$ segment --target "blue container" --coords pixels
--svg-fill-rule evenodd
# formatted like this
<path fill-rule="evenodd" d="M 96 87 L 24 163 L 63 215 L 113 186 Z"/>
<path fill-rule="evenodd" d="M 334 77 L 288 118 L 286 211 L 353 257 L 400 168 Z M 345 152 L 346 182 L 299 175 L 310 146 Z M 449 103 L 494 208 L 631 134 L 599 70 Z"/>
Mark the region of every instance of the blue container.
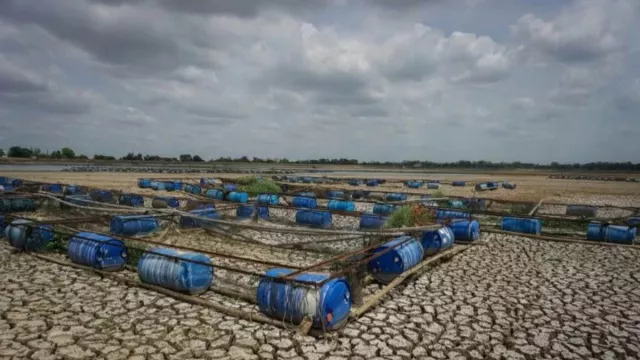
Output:
<path fill-rule="evenodd" d="M 476 220 L 464 220 L 456 219 L 451 222 L 448 226 L 453 232 L 455 236 L 456 241 L 474 241 L 478 239 L 480 235 L 480 223 Z"/>
<path fill-rule="evenodd" d="M 507 217 L 503 217 L 501 224 L 501 230 L 522 233 L 540 235 L 541 231 L 542 224 L 539 219 L 525 218 Z"/>
<path fill-rule="evenodd" d="M 164 190 L 169 192 L 173 192 L 174 191 L 174 187 L 173 182 L 164 182 L 165 186 Z"/>
<path fill-rule="evenodd" d="M 608 225 L 597 222 L 592 222 L 588 225 L 587 234 L 587 240 L 610 242 L 622 244 L 633 244 L 638 231 L 635 227 L 631 227 L 615 225 Z"/>
<path fill-rule="evenodd" d="M 181 191 L 183 187 L 183 185 L 182 181 L 177 180 L 172 182 L 174 191 Z"/>
<path fill-rule="evenodd" d="M 315 198 L 307 197 L 294 197 L 292 201 L 292 205 L 293 207 L 302 208 L 308 208 L 313 209 L 317 207 L 317 202 Z"/>
<path fill-rule="evenodd" d="M 231 202 L 246 203 L 248 202 L 248 198 L 249 198 L 248 194 L 245 192 L 237 192 L 233 191 L 229 193 L 228 193 L 226 197 L 226 200 Z"/>
<path fill-rule="evenodd" d="M 208 189 L 205 194 L 206 197 L 219 200 L 223 200 L 224 196 L 224 195 L 223 191 L 215 189 Z"/>
<path fill-rule="evenodd" d="M 10 193 L 15 191 L 15 188 L 11 185 L 0 185 L 0 194 L 5 193 Z"/>
<path fill-rule="evenodd" d="M 566 210 L 566 215 L 572 216 L 589 217 L 596 217 L 598 208 L 593 206 L 581 205 L 567 205 Z"/>
<path fill-rule="evenodd" d="M 436 214 L 436 218 L 440 220 L 445 219 L 467 219 L 471 218 L 471 214 L 469 212 L 452 210 L 438 209 L 437 208 Z"/>
<path fill-rule="evenodd" d="M 105 190 L 94 190 L 90 192 L 90 196 L 93 201 L 105 203 L 111 203 L 115 204 L 115 200 L 113 196 L 112 192 Z"/>
<path fill-rule="evenodd" d="M 69 239 L 68 244 L 68 256 L 71 261 L 75 263 L 88 266 L 105 271 L 117 271 L 122 269 L 126 263 L 127 253 L 127 249 L 122 241 L 108 236 L 89 232 L 79 232 Z"/>
<path fill-rule="evenodd" d="M 389 204 L 381 203 L 375 203 L 373 209 L 373 213 L 376 214 L 380 215 L 387 216 L 394 212 L 397 208 L 397 207 L 398 206 Z"/>
<path fill-rule="evenodd" d="M 437 230 L 432 230 L 424 232 L 421 239 L 421 243 L 424 251 L 424 256 L 430 256 L 447 249 L 454 245 L 455 240 L 455 236 L 452 230 L 448 227 L 443 227 Z"/>
<path fill-rule="evenodd" d="M 226 191 L 233 192 L 237 191 L 237 186 L 234 184 L 224 184 L 223 188 L 225 192 Z"/>
<path fill-rule="evenodd" d="M 334 200 L 330 200 L 327 205 L 328 210 L 342 211 L 349 212 L 354 212 L 356 211 L 356 207 L 354 203 L 349 201 Z"/>
<path fill-rule="evenodd" d="M 379 229 L 384 227 L 388 218 L 377 214 L 362 214 L 360 218 L 359 229 Z"/>
<path fill-rule="evenodd" d="M 466 185 L 465 181 L 453 181 L 452 184 L 452 186 L 459 187 L 464 187 Z"/>
<path fill-rule="evenodd" d="M 352 179 L 348 181 L 348 184 L 352 186 L 358 186 L 362 184 L 362 182 L 360 180 Z"/>
<path fill-rule="evenodd" d="M 439 183 L 432 182 L 428 182 L 430 183 L 427 183 L 427 188 L 430 189 L 439 189 L 440 185 Z"/>
<path fill-rule="evenodd" d="M 190 294 L 200 294 L 204 292 L 211 286 L 213 279 L 213 269 L 211 261 L 206 255 L 200 253 L 190 252 L 180 252 L 176 250 L 167 248 L 154 248 L 149 251 L 144 253 L 139 259 L 137 267 L 139 278 L 144 283 L 158 286 L 179 292 Z M 199 263 L 205 263 L 210 265 L 201 264 Z"/>
<path fill-rule="evenodd" d="M 512 190 L 516 189 L 516 184 L 507 182 L 503 182 L 502 185 L 502 186 L 504 189 L 508 189 Z"/>
<path fill-rule="evenodd" d="M 332 217 L 331 213 L 323 211 L 307 210 L 298 210 L 296 214 L 296 223 L 312 227 L 321 228 L 330 228 L 332 224 Z"/>
<path fill-rule="evenodd" d="M 449 207 L 454 208 L 466 208 L 466 202 L 462 200 L 457 200 L 448 200 Z"/>
<path fill-rule="evenodd" d="M 213 178 L 201 178 L 200 180 L 200 184 L 201 186 L 210 185 L 214 185 L 219 183 L 219 181 L 217 179 Z"/>
<path fill-rule="evenodd" d="M 34 251 L 44 248 L 54 237 L 53 228 L 48 225 L 32 225 L 31 221 L 23 219 L 17 219 L 8 224 L 4 231 L 10 245 L 16 248 L 26 251 Z"/>
<path fill-rule="evenodd" d="M 14 212 L 31 211 L 35 211 L 38 205 L 33 198 L 13 197 L 10 198 L 6 198 L 0 199 L 0 212 Z"/>
<path fill-rule="evenodd" d="M 338 278 L 327 281 L 318 289 L 294 284 L 296 283 L 278 281 L 273 279 L 282 276 L 291 274 L 294 270 L 281 268 L 276 268 L 266 271 L 265 276 L 259 282 L 256 295 L 258 306 L 261 312 L 270 317 L 295 324 L 301 323 L 303 319 L 309 317 L 313 319 L 313 328 L 333 330 L 338 329 L 347 321 L 352 305 L 349 285 L 344 278 Z M 295 276 L 294 280 L 320 283 L 330 277 L 326 274 L 304 273 Z"/>
<path fill-rule="evenodd" d="M 313 179 L 309 177 L 304 177 L 302 180 L 303 183 L 312 183 L 313 181 Z"/>
<path fill-rule="evenodd" d="M 155 181 L 152 181 L 151 184 L 151 189 L 156 190 L 158 190 L 159 182 Z"/>
<path fill-rule="evenodd" d="M 635 227 L 640 226 L 640 217 L 630 217 L 626 219 L 626 222 L 629 227 L 630 226 Z"/>
<path fill-rule="evenodd" d="M 110 233 L 117 235 L 130 236 L 140 234 L 145 234 L 153 232 L 157 230 L 159 226 L 158 220 L 152 216 L 146 216 L 146 217 L 135 215 L 136 216 L 119 215 L 113 217 L 110 222 Z"/>
<path fill-rule="evenodd" d="M 330 199 L 343 199 L 344 197 L 344 192 L 340 191 L 337 191 L 331 190 L 326 192 L 326 197 Z"/>
<path fill-rule="evenodd" d="M 8 178 L 3 176 L 0 176 L 0 185 L 6 185 L 8 182 Z"/>
<path fill-rule="evenodd" d="M 131 194 L 122 194 L 119 198 L 119 204 L 122 205 L 134 207 L 144 207 L 144 199 L 141 195 Z"/>
<path fill-rule="evenodd" d="M 202 189 L 200 185 L 194 184 L 186 184 L 184 190 L 186 192 L 193 194 L 200 195 L 202 191 Z"/>
<path fill-rule="evenodd" d="M 86 193 L 86 192 L 83 188 L 79 186 L 74 184 L 70 184 L 65 188 L 64 193 L 66 195 L 77 195 Z"/>
<path fill-rule="evenodd" d="M 269 208 L 265 206 L 257 206 L 254 204 L 248 204 L 246 205 L 241 205 L 237 207 L 236 212 L 236 216 L 241 219 L 247 219 L 251 218 L 255 215 L 256 207 L 258 210 L 257 216 L 265 220 L 269 219 Z"/>
<path fill-rule="evenodd" d="M 409 236 L 402 236 L 377 247 L 372 253 L 378 253 L 390 248 L 394 248 L 379 257 L 372 259 L 368 262 L 368 268 L 373 277 L 380 283 L 387 284 L 400 274 L 416 265 L 422 260 L 424 253 L 422 246 L 418 240 Z"/>
<path fill-rule="evenodd" d="M 306 191 L 308 192 L 297 192 L 295 196 L 306 197 L 316 198 L 316 194 L 315 193 L 311 191 Z"/>
<path fill-rule="evenodd" d="M 367 180 L 366 182 L 366 186 L 370 187 L 374 187 L 379 185 L 378 180 L 374 179 L 370 179 L 372 180 Z"/>
<path fill-rule="evenodd" d="M 499 187 L 499 183 L 497 182 L 487 182 L 486 185 L 487 189 L 490 190 L 497 190 Z"/>
<path fill-rule="evenodd" d="M 62 184 L 43 184 L 42 186 L 42 190 L 46 192 L 60 194 L 64 193 L 63 192 L 63 188 Z"/>
<path fill-rule="evenodd" d="M 262 205 L 278 205 L 280 201 L 279 195 L 273 194 L 260 194 L 257 198 L 257 202 Z"/>
<path fill-rule="evenodd" d="M 189 213 L 196 216 L 211 219 L 220 219 L 220 215 L 215 208 L 199 208 L 201 209 L 190 210 Z M 189 217 L 181 216 L 180 221 L 182 226 L 186 228 L 192 228 L 203 227 L 203 224 L 207 224 L 206 220 L 202 220 L 196 219 Z M 207 205 L 206 203 L 202 205 Z"/>
<path fill-rule="evenodd" d="M 155 208 L 165 208 L 169 207 L 173 208 L 177 208 L 181 205 L 178 199 L 174 197 L 154 197 L 152 201 L 152 207 Z"/>
<path fill-rule="evenodd" d="M 410 188 L 414 188 L 415 189 L 419 188 L 423 186 L 423 182 L 413 181 L 412 182 L 408 182 L 406 185 Z"/>
<path fill-rule="evenodd" d="M 152 181 L 150 180 L 152 179 L 144 178 L 139 178 L 138 181 L 138 187 L 141 188 L 151 188 Z"/>
<path fill-rule="evenodd" d="M 386 201 L 403 201 L 407 200 L 407 194 L 401 193 L 387 193 L 385 197 Z"/>
<path fill-rule="evenodd" d="M 157 186 L 156 186 L 155 190 L 166 190 L 166 183 L 164 182 L 157 182 Z"/>

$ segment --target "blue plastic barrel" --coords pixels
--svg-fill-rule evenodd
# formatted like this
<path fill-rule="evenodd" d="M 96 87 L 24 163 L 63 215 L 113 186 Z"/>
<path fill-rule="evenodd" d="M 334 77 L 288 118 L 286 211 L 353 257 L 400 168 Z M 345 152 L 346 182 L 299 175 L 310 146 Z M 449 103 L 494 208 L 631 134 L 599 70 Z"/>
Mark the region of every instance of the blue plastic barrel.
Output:
<path fill-rule="evenodd" d="M 254 204 L 246 204 L 244 205 L 239 205 L 236 210 L 236 214 L 237 218 L 243 219 L 247 219 L 252 218 L 255 214 L 256 208 L 258 212 L 257 216 L 262 219 L 267 220 L 269 217 L 269 208 L 265 206 L 257 206 Z"/>
<path fill-rule="evenodd" d="M 373 209 L 373 213 L 375 214 L 387 216 L 394 212 L 398 207 L 396 205 L 381 203 L 375 203 Z"/>
<path fill-rule="evenodd" d="M 8 183 L 8 178 L 3 176 L 0 176 L 0 185 L 4 185 Z"/>
<path fill-rule="evenodd" d="M 223 189 L 226 191 L 233 192 L 237 191 L 237 186 L 234 184 L 224 184 Z"/>
<path fill-rule="evenodd" d="M 377 186 L 379 185 L 378 180 L 374 179 L 370 179 L 372 180 L 367 180 L 366 182 L 366 186 L 373 187 Z"/>
<path fill-rule="evenodd" d="M 407 187 L 416 189 L 421 187 L 422 185 L 423 187 L 423 183 L 418 181 L 410 181 L 406 183 L 406 185 Z"/>
<path fill-rule="evenodd" d="M 0 199 L 0 212 L 13 212 L 32 211 L 36 210 L 38 204 L 35 200 L 31 198 L 17 197 L 12 197 L 10 198 L 6 198 Z"/>
<path fill-rule="evenodd" d="M 200 195 L 202 191 L 202 189 L 200 185 L 194 184 L 186 184 L 184 190 L 186 192 L 193 194 Z"/>
<path fill-rule="evenodd" d="M 220 219 L 220 215 L 215 208 L 202 208 L 189 211 L 190 214 L 196 216 L 204 218 L 213 219 Z M 207 220 L 202 220 L 196 219 L 191 217 L 181 216 L 180 221 L 181 225 L 186 228 L 190 228 L 203 227 Z"/>
<path fill-rule="evenodd" d="M 313 179 L 309 177 L 304 177 L 302 180 L 303 183 L 312 183 L 313 181 Z"/>
<path fill-rule="evenodd" d="M 507 217 L 503 217 L 501 224 L 501 230 L 522 233 L 540 235 L 541 231 L 542 224 L 539 219 L 525 218 Z"/>
<path fill-rule="evenodd" d="M 344 197 L 344 193 L 343 191 L 339 191 L 331 190 L 326 192 L 326 197 L 330 199 L 343 199 Z"/>
<path fill-rule="evenodd" d="M 582 205 L 567 205 L 566 210 L 566 215 L 572 216 L 589 217 L 596 217 L 598 208 L 594 206 Z"/>
<path fill-rule="evenodd" d="M 312 227 L 323 228 L 330 228 L 332 224 L 332 216 L 330 212 L 311 210 L 298 210 L 296 214 L 296 223 Z"/>
<path fill-rule="evenodd" d="M 245 203 L 247 202 L 249 197 L 247 192 L 237 192 L 233 191 L 229 193 L 228 193 L 226 197 L 226 200 L 232 202 Z"/>
<path fill-rule="evenodd" d="M 503 188 L 506 189 L 512 190 L 516 189 L 516 184 L 507 182 L 503 182 L 502 185 Z"/>
<path fill-rule="evenodd" d="M 430 183 L 427 183 L 427 188 L 430 189 L 439 189 L 440 185 L 439 183 L 432 182 L 428 182 Z"/>
<path fill-rule="evenodd" d="M 471 215 L 469 212 L 453 210 L 437 209 L 436 212 L 436 218 L 441 220 L 442 219 L 467 219 L 471 217 Z"/>
<path fill-rule="evenodd" d="M 293 198 L 292 203 L 291 203 L 293 207 L 302 208 L 308 208 L 313 209 L 317 207 L 317 202 L 315 198 L 307 197 L 297 197 Z"/>
<path fill-rule="evenodd" d="M 141 188 L 151 188 L 151 183 L 152 183 L 151 179 L 147 178 L 139 178 L 138 181 L 138 187 Z"/>
<path fill-rule="evenodd" d="M 158 190 L 158 185 L 160 183 L 156 181 L 152 181 L 151 184 L 151 189 L 156 190 Z"/>
<path fill-rule="evenodd" d="M 54 193 L 58 194 L 62 194 L 63 192 L 63 188 L 62 184 L 43 184 L 42 186 L 42 190 L 46 192 Z"/>
<path fill-rule="evenodd" d="M 164 182 L 157 182 L 157 186 L 155 190 L 166 190 L 166 183 Z"/>
<path fill-rule="evenodd" d="M 90 196 L 93 201 L 107 203 L 114 203 L 116 202 L 113 196 L 113 193 L 109 191 L 105 190 L 94 190 L 90 192 Z"/>
<path fill-rule="evenodd" d="M 316 194 L 315 193 L 311 191 L 306 191 L 308 192 L 297 192 L 295 196 L 306 197 L 316 198 Z"/>
<path fill-rule="evenodd" d="M 204 178 L 204 177 L 200 179 L 200 184 L 201 186 L 210 185 L 214 185 L 219 183 L 219 180 L 214 178 Z"/>
<path fill-rule="evenodd" d="M 384 227 L 388 218 L 377 214 L 362 214 L 360 218 L 359 229 L 379 229 Z"/>
<path fill-rule="evenodd" d="M 278 205 L 280 201 L 279 195 L 275 194 L 259 194 L 257 198 L 257 202 L 262 205 Z"/>
<path fill-rule="evenodd" d="M 356 207 L 354 202 L 348 201 L 334 200 L 330 200 L 327 205 L 327 208 L 330 210 L 340 211 L 351 212 L 356 212 Z"/>
<path fill-rule="evenodd" d="M 67 195 L 73 195 L 84 194 L 86 191 L 81 187 L 77 185 L 73 184 L 68 184 L 70 185 L 67 185 L 64 191 L 64 194 Z"/>
<path fill-rule="evenodd" d="M 432 230 L 424 232 L 421 239 L 421 243 L 424 251 L 424 256 L 430 256 L 447 249 L 454 245 L 455 240 L 455 236 L 452 230 L 448 227 L 443 227 L 436 230 Z"/>
<path fill-rule="evenodd" d="M 610 242 L 624 244 L 633 244 L 638 230 L 634 227 L 615 225 L 609 225 L 598 222 L 592 222 L 588 225 L 587 234 L 587 240 Z"/>
<path fill-rule="evenodd" d="M 174 180 L 172 184 L 173 184 L 173 189 L 176 191 L 181 191 L 183 187 L 183 185 L 182 181 L 178 180 Z"/>
<path fill-rule="evenodd" d="M 415 266 L 422 260 L 424 252 L 422 246 L 418 240 L 409 236 L 402 236 L 379 246 L 371 252 L 375 254 L 393 247 L 393 249 L 380 256 L 369 261 L 368 266 L 369 271 L 375 279 L 381 283 L 386 284 L 390 282 L 396 277 L 405 271 Z"/>
<path fill-rule="evenodd" d="M 153 248 L 143 254 L 140 258 L 137 265 L 138 275 L 141 281 L 145 283 L 158 286 L 179 292 L 190 294 L 200 294 L 204 292 L 211 286 L 213 279 L 213 269 L 211 261 L 207 256 L 201 253 L 191 252 L 181 252 L 173 249 L 165 248 Z M 200 264 L 200 263 L 205 263 L 210 265 Z"/>
<path fill-rule="evenodd" d="M 10 245 L 16 248 L 26 251 L 35 251 L 41 249 L 54 239 L 53 227 L 46 225 L 32 225 L 31 221 L 23 219 L 18 219 L 11 222 L 5 229 L 5 235 L 7 238 Z"/>
<path fill-rule="evenodd" d="M 205 194 L 206 197 L 214 199 L 223 200 L 224 196 L 224 195 L 223 191 L 216 189 L 208 189 Z"/>
<path fill-rule="evenodd" d="M 122 269 L 126 263 L 127 253 L 127 249 L 122 241 L 108 236 L 89 232 L 79 232 L 69 239 L 68 244 L 68 257 L 72 262 L 106 271 L 117 271 Z"/>
<path fill-rule="evenodd" d="M 144 207 L 144 199 L 141 195 L 133 194 L 122 194 L 119 198 L 119 204 L 122 205 L 134 207 Z"/>
<path fill-rule="evenodd" d="M 457 219 L 452 221 L 448 226 L 453 232 L 455 236 L 456 241 L 474 241 L 478 239 L 480 235 L 480 223 L 476 220 L 463 220 Z"/>
<path fill-rule="evenodd" d="M 362 184 L 360 180 L 352 179 L 348 181 L 348 184 L 352 186 L 358 186 Z"/>
<path fill-rule="evenodd" d="M 152 201 L 152 207 L 155 208 L 165 208 L 169 207 L 173 208 L 177 208 L 181 205 L 178 199 L 174 197 L 163 197 L 157 196 L 159 197 L 154 197 Z"/>
<path fill-rule="evenodd" d="M 402 201 L 407 200 L 407 194 L 401 193 L 388 193 L 387 195 L 386 193 L 385 200 L 388 201 Z"/>
<path fill-rule="evenodd" d="M 291 274 L 294 270 L 281 268 L 275 268 L 266 271 L 265 276 L 259 282 L 256 295 L 258 306 L 261 312 L 270 317 L 287 322 L 295 324 L 301 323 L 303 319 L 309 317 L 313 319 L 313 328 L 333 330 L 338 329 L 345 323 L 348 318 L 352 305 L 349 285 L 344 278 L 331 279 L 322 285 L 319 289 L 306 286 L 296 285 L 295 283 L 278 281 L 273 278 Z M 304 273 L 295 276 L 294 280 L 320 283 L 328 278 L 328 274 Z"/>
<path fill-rule="evenodd" d="M 448 200 L 448 203 L 449 207 L 454 208 L 466 208 L 466 202 L 462 200 L 456 199 L 451 199 L 453 200 Z"/>
<path fill-rule="evenodd" d="M 459 187 L 463 187 L 467 184 L 466 183 L 465 181 L 453 181 L 452 184 L 452 186 Z"/>
<path fill-rule="evenodd" d="M 117 235 L 130 236 L 140 234 L 145 234 L 153 232 L 158 229 L 159 225 L 157 218 L 150 216 L 143 216 L 135 215 L 131 216 L 123 215 L 113 216 L 110 222 L 110 233 Z"/>

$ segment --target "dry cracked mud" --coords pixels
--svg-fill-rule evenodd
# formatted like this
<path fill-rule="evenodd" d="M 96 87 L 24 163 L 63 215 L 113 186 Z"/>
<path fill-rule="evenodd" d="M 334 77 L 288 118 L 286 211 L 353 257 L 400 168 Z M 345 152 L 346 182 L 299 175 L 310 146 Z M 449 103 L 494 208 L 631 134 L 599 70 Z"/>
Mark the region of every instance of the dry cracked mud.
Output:
<path fill-rule="evenodd" d="M 320 339 L 230 317 L 202 307 L 181 302 L 153 292 L 132 287 L 83 271 L 46 262 L 25 254 L 16 254 L 4 241 L 0 246 L 0 359 L 181 359 L 196 358 L 219 359 L 519 359 L 638 359 L 640 353 L 640 251 L 632 248 L 545 242 L 510 236 L 483 234 L 489 240 L 486 246 L 475 246 L 391 292 L 378 306 L 358 320 L 350 322 L 342 332 Z"/>

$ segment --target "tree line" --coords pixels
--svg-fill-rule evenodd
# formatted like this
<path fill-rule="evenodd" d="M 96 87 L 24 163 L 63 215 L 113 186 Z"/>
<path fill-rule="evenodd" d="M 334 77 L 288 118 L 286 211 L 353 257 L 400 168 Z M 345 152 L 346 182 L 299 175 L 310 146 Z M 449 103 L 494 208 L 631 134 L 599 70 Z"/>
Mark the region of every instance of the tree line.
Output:
<path fill-rule="evenodd" d="M 596 162 L 563 164 L 554 161 L 549 164 L 542 164 L 522 162 L 508 162 L 474 161 L 462 160 L 455 162 L 444 162 L 422 161 L 417 160 L 396 162 L 362 161 L 355 159 L 340 158 L 332 159 L 325 158 L 302 160 L 292 160 L 285 158 L 263 158 L 243 156 L 237 158 L 223 157 L 207 160 L 208 163 L 248 163 L 330 165 L 369 165 L 394 168 L 415 169 L 471 168 L 486 169 L 544 169 L 562 171 L 580 170 L 631 171 L 640 171 L 640 163 L 624 162 Z M 5 155 L 4 149 L 0 149 L 0 157 L 6 156 L 18 158 L 59 159 L 89 159 L 85 154 L 76 155 L 73 149 L 66 147 L 50 152 L 44 152 L 37 148 L 25 148 L 17 146 L 12 146 Z M 177 157 L 162 157 L 158 155 L 128 153 L 128 154 L 119 158 L 110 155 L 94 154 L 92 159 L 98 160 L 151 161 L 184 162 L 206 162 L 203 158 L 196 154 L 182 154 Z"/>

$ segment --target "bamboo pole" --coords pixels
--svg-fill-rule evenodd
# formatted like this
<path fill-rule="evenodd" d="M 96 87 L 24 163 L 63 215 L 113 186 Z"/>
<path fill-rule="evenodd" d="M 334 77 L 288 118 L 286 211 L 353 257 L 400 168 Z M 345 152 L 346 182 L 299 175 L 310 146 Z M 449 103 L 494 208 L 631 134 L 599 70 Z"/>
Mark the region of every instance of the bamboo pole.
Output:
<path fill-rule="evenodd" d="M 532 216 L 536 213 L 543 202 L 544 200 L 544 198 L 542 198 L 533 209 L 529 212 L 528 216 Z"/>

